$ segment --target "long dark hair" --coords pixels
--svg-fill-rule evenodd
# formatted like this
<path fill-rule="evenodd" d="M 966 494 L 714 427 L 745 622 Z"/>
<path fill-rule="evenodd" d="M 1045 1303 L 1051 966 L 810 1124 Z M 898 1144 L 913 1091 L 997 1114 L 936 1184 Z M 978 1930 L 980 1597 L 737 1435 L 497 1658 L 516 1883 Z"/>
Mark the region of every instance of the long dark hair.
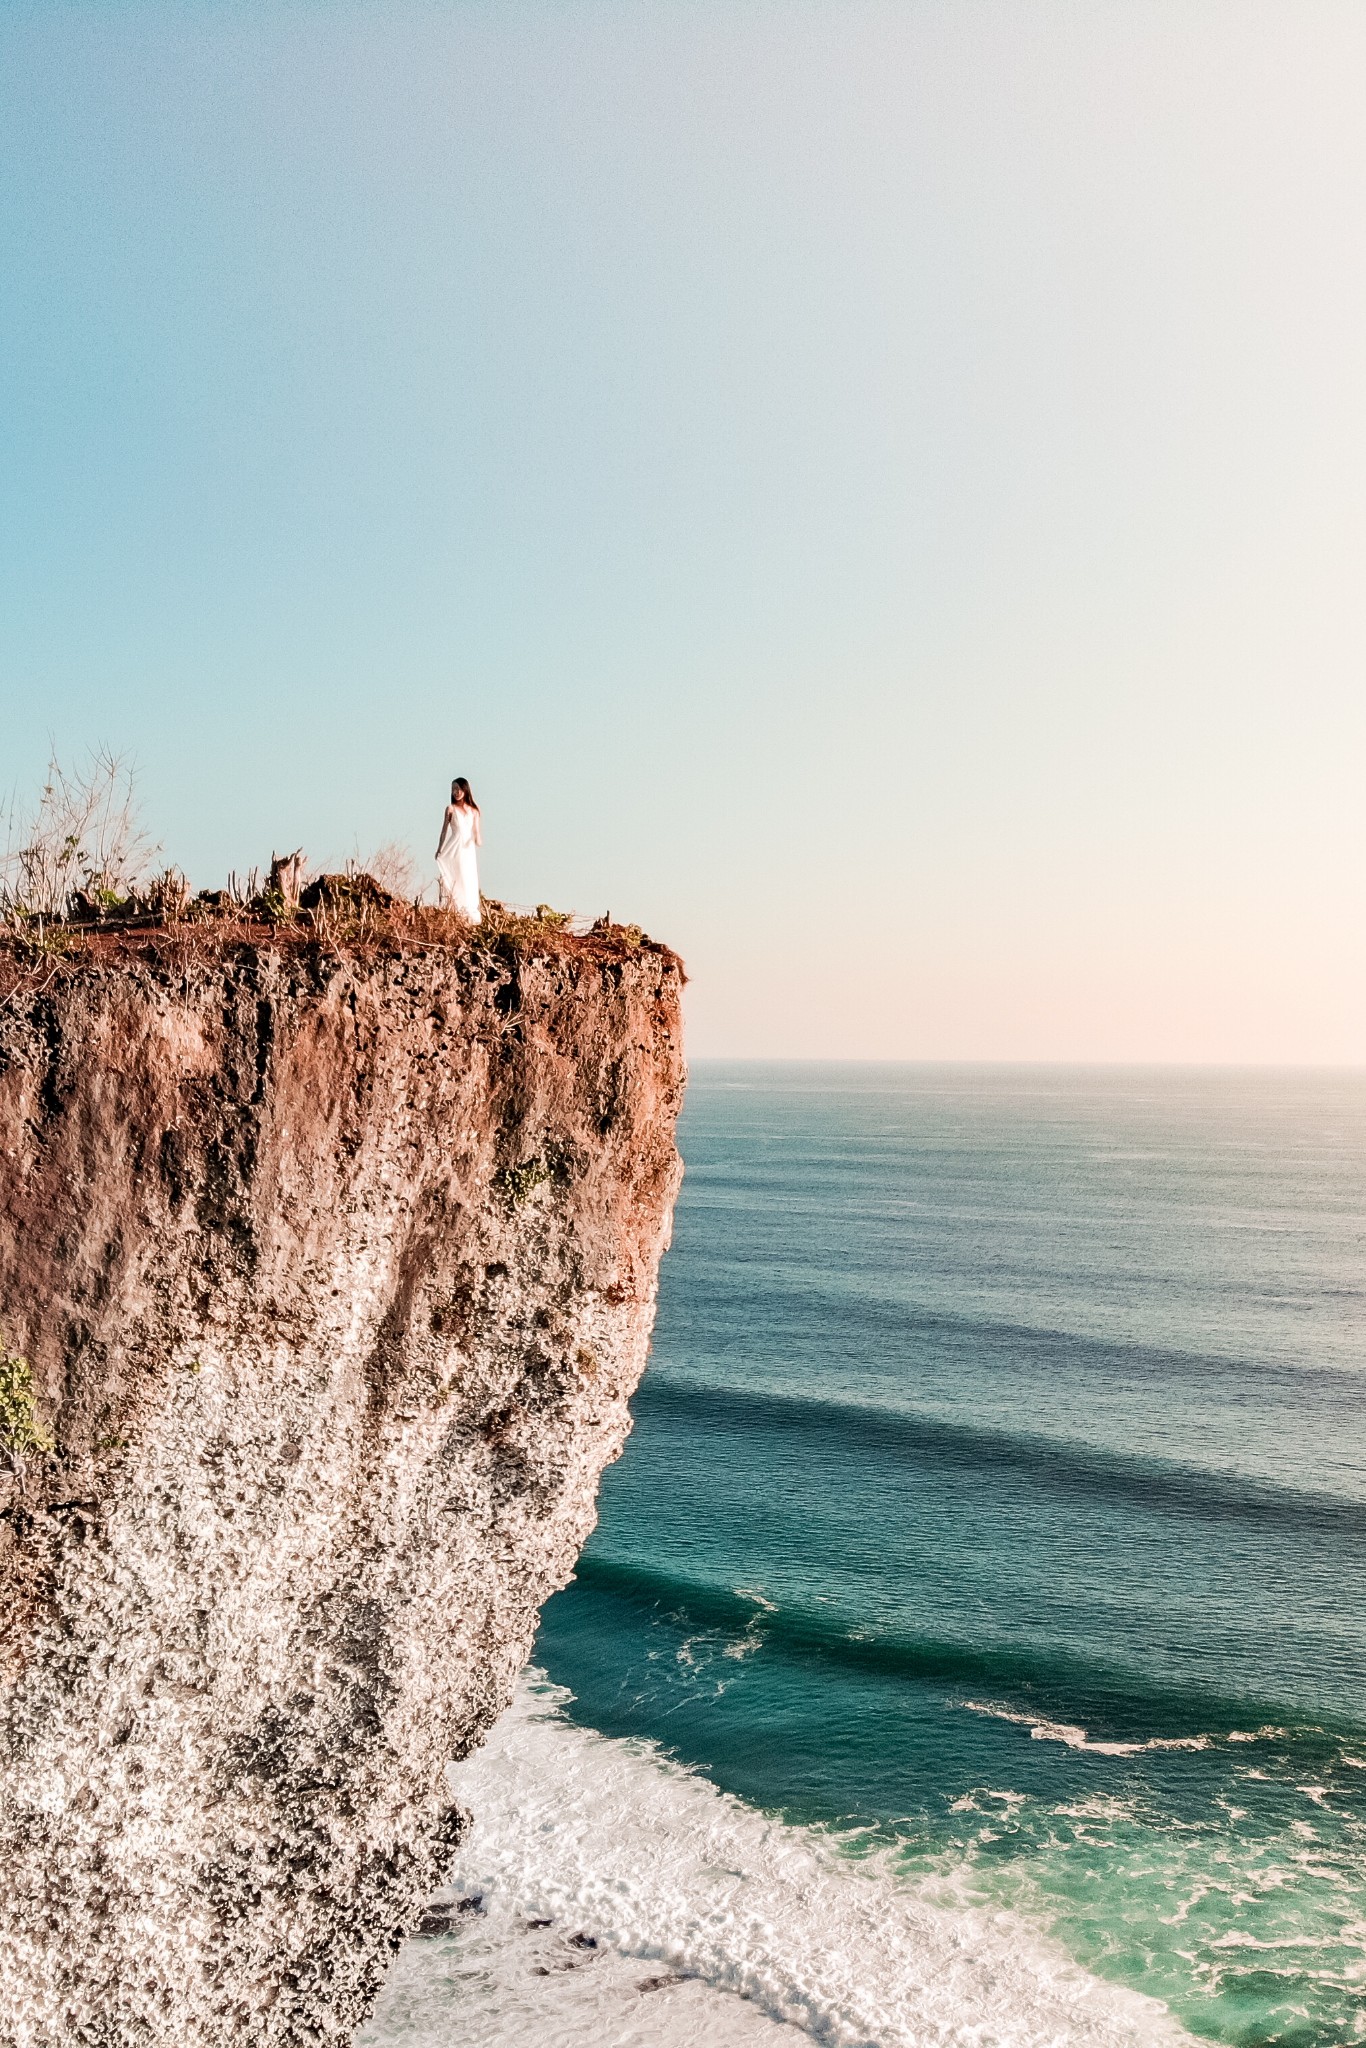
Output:
<path fill-rule="evenodd" d="M 463 777 L 456 777 L 452 785 L 452 802 L 458 805 L 468 807 L 478 811 L 479 807 L 473 796 L 468 780 Z"/>

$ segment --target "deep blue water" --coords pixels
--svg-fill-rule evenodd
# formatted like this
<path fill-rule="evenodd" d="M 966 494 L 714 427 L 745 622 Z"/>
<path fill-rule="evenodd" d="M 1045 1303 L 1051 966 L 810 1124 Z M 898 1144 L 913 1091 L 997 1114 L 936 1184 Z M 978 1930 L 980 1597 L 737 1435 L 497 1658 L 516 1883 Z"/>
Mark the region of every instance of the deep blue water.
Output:
<path fill-rule="evenodd" d="M 572 1586 L 547 1608 L 536 1660 L 575 1695 L 573 1715 L 607 1735 L 645 1735 L 757 1807 L 897 1847 L 908 1874 L 1007 1905 L 1050 1930 L 1091 1970 L 1164 1999 L 1190 2030 L 1224 2042 L 1334 2048 L 1366 2037 L 1366 1074 L 712 1065 L 694 1071 L 680 1137 L 688 1171 L 663 1279 L 655 1349 L 625 1456 L 603 1481 L 601 1520 Z"/>

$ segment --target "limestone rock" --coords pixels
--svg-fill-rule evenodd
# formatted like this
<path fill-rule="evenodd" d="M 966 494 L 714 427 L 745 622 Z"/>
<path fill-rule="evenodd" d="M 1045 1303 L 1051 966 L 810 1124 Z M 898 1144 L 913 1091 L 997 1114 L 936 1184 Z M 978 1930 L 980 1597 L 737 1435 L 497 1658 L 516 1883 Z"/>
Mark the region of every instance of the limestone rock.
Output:
<path fill-rule="evenodd" d="M 271 943 L 93 952 L 0 1009 L 0 1343 L 30 1361 L 37 1419 L 57 1450 L 11 1450 L 0 1492 L 0 2041 L 13 2048 L 222 2048 L 346 2042 L 369 2009 L 390 1956 L 443 1876 L 462 1823 L 445 1778 L 506 1704 L 547 1594 L 566 1581 L 594 1518 L 597 1480 L 628 1431 L 627 1402 L 644 1365 L 679 1170 L 673 1134 L 683 1086 L 677 959 L 660 949 L 559 941 L 548 949 L 480 944 L 337 951 Z"/>

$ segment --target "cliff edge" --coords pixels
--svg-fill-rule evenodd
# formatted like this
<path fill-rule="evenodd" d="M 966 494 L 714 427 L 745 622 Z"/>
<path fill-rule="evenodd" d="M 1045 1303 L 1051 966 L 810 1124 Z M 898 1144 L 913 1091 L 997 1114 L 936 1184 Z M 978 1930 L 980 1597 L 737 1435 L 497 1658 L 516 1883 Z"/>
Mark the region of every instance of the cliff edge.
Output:
<path fill-rule="evenodd" d="M 260 934 L 140 933 L 14 975 L 0 1014 L 0 1537 L 0 2035 L 2 2048 L 263 2048 L 348 2042 L 464 1824 L 447 1788 L 446 1767 L 476 1744 L 508 1699 L 546 1597 L 567 1579 L 594 1518 L 597 1480 L 628 1431 L 627 1401 L 643 1369 L 679 1170 L 673 1134 L 683 1086 L 678 959 L 634 934 L 509 936 L 464 935 L 351 945 Z"/>

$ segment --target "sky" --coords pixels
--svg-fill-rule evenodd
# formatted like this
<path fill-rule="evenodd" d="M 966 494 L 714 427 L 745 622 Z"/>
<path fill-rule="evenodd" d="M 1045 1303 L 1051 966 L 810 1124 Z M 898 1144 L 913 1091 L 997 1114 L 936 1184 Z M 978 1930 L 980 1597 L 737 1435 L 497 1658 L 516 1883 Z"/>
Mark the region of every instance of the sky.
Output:
<path fill-rule="evenodd" d="M 442 0 L 6 0 L 0 12 L 0 787 L 36 788 L 51 746 L 68 761 L 103 743 L 132 757 L 152 829 L 197 887 L 298 845 L 329 864 L 398 839 L 430 869 L 449 778 L 467 774 L 484 809 L 486 891 L 639 922 L 685 955 L 693 1056 L 1298 1063 L 1366 1062 L 1366 118 L 1366 9 L 1350 0 Z"/>

